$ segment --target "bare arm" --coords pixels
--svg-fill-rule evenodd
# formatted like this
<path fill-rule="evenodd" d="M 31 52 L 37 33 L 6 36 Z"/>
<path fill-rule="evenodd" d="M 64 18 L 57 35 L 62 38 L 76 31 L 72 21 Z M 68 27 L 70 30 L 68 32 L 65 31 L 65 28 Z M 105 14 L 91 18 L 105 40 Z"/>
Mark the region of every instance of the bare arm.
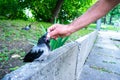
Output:
<path fill-rule="evenodd" d="M 100 1 L 96 2 L 96 4 L 90 8 L 87 12 L 75 20 L 70 24 L 71 28 L 71 31 L 74 32 L 84 27 L 93 22 L 102 17 L 106 14 L 114 7 L 119 3 L 120 3 L 120 0 L 98 0 Z"/>
<path fill-rule="evenodd" d="M 74 20 L 71 24 L 67 25 L 57 24 L 51 26 L 48 30 L 49 33 L 52 38 L 56 38 L 60 36 L 61 37 L 67 36 L 86 26 L 91 23 L 102 17 L 106 14 L 114 7 L 118 4 L 120 3 L 120 0 L 100 0 L 96 2 L 86 13 Z"/>

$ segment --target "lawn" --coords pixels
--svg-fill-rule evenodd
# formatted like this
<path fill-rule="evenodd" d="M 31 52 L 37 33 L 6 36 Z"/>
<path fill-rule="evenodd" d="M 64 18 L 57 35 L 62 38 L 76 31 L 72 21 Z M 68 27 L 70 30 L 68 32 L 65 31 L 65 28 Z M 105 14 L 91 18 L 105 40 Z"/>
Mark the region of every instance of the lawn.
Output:
<path fill-rule="evenodd" d="M 102 30 L 106 30 L 107 32 L 107 30 L 116 31 L 120 31 L 120 26 L 107 25 L 106 23 L 106 25 L 102 24 L 101 27 Z"/>
<path fill-rule="evenodd" d="M 22 60 L 25 55 L 33 46 L 37 41 L 40 36 L 44 34 L 42 27 L 43 25 L 46 30 L 49 26 L 53 25 L 51 23 L 41 22 L 37 22 L 37 21 L 35 22 L 19 20 L 0 20 L 0 74 L 1 72 L 0 77 L 0 79 L 6 74 L 14 70 L 15 70 L 21 66 L 25 64 L 25 63 L 22 62 Z M 93 31 L 94 30 L 85 29 L 81 29 L 83 30 L 78 31 L 70 36 L 68 41 L 67 42 L 75 40 L 80 37 L 85 35 Z M 32 24 L 32 25 L 31 29 L 27 31 L 25 30 L 20 30 L 27 25 L 30 25 L 28 24 Z M 96 25 L 92 25 L 93 28 Z"/>

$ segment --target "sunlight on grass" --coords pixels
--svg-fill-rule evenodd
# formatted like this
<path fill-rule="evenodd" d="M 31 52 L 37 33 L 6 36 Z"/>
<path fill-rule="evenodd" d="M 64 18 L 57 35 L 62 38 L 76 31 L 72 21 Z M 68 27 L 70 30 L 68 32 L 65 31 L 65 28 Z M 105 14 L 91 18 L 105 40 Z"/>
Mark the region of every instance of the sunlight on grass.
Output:
<path fill-rule="evenodd" d="M 85 35 L 90 33 L 94 31 L 95 30 L 84 29 L 82 29 L 76 32 L 71 35 L 69 40 L 72 41 L 73 41 L 83 36 L 85 36 Z"/>
<path fill-rule="evenodd" d="M 102 25 L 101 28 L 103 30 L 109 30 L 116 31 L 120 31 L 120 27 L 119 26 L 107 25 Z"/>
<path fill-rule="evenodd" d="M 0 29 L 3 29 L 1 31 L 4 33 L 0 34 L 1 38 L 1 40 L 6 40 L 11 41 L 16 40 L 31 39 L 35 40 L 33 39 L 37 39 L 43 34 L 42 31 L 40 24 L 41 26 L 41 24 L 44 25 L 45 28 L 47 29 L 51 24 L 50 23 L 40 22 L 32 22 L 20 20 L 0 20 Z M 23 30 L 20 29 L 24 27 L 27 25 L 30 25 L 28 24 L 32 24 L 32 26 L 31 30 L 27 31 Z"/>

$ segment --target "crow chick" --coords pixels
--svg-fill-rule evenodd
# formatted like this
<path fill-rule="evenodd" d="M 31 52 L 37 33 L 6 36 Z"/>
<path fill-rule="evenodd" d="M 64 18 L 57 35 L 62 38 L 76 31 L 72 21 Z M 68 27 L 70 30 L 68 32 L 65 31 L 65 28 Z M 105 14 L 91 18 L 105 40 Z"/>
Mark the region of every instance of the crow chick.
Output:
<path fill-rule="evenodd" d="M 37 45 L 33 47 L 30 51 L 30 52 L 27 53 L 27 56 L 26 54 L 23 60 L 25 62 L 30 62 L 38 60 L 36 61 L 42 61 L 46 60 L 49 55 L 50 48 L 49 44 L 50 40 L 48 33 L 47 33 L 40 38 L 39 39 Z"/>

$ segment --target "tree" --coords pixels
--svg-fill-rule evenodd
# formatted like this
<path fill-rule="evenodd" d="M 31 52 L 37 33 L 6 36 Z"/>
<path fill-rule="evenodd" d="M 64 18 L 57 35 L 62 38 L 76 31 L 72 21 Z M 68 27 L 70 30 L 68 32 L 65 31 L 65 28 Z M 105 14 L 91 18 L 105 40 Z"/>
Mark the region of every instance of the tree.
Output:
<path fill-rule="evenodd" d="M 23 15 L 25 19 L 25 16 L 23 12 L 23 10 L 19 4 L 19 0 L 1 0 L 0 3 L 0 16 L 4 16 L 9 19 L 22 18 L 23 18 Z"/>
<path fill-rule="evenodd" d="M 40 21 L 40 20 L 48 22 L 48 20 L 49 22 L 52 15 L 53 8 L 55 7 L 56 1 L 57 0 L 25 0 L 21 3 L 26 6 L 26 8 L 30 9 L 32 12 L 32 13 L 36 20 Z"/>
<path fill-rule="evenodd" d="M 77 17 L 81 15 L 92 5 L 97 1 L 95 0 L 65 0 L 62 7 L 61 8 L 58 19 L 64 22 L 65 21 L 69 20 L 70 21 Z"/>
<path fill-rule="evenodd" d="M 91 6 L 96 0 L 24 0 L 23 2 L 24 6 L 25 4 L 27 8 L 31 9 L 33 14 L 37 21 L 38 20 L 47 21 L 47 22 L 49 21 L 53 22 L 55 18 L 58 18 L 60 20 L 71 20 L 73 19 L 84 12 L 87 8 Z"/>
<path fill-rule="evenodd" d="M 113 9 L 111 10 L 109 14 L 110 14 L 109 24 L 113 23 L 112 22 L 113 17 L 115 16 L 119 16 L 120 14 L 120 5 L 117 6 Z"/>
<path fill-rule="evenodd" d="M 108 24 L 112 24 L 113 18 L 114 20 L 118 19 L 120 17 L 120 5 L 117 6 L 114 8 L 106 15 L 106 21 Z M 108 19 L 108 20 L 107 20 Z M 107 21 L 108 21 L 108 22 Z"/>
<path fill-rule="evenodd" d="M 53 23 L 55 18 L 58 18 L 58 15 L 60 11 L 60 9 L 62 5 L 64 0 L 58 0 L 54 9 L 52 13 L 53 13 L 52 18 L 51 16 L 50 22 L 52 22 Z"/>
<path fill-rule="evenodd" d="M 40 20 L 48 22 L 49 21 L 53 22 L 55 18 L 59 19 L 61 21 L 73 20 L 74 18 L 79 16 L 85 12 L 96 0 L 1 0 L 0 5 L 0 14 L 1 16 L 5 16 L 10 19 L 20 18 L 24 18 L 26 17 L 23 11 L 25 10 L 23 9 L 27 9 L 31 10 L 33 15 L 35 19 L 39 21 Z"/>

